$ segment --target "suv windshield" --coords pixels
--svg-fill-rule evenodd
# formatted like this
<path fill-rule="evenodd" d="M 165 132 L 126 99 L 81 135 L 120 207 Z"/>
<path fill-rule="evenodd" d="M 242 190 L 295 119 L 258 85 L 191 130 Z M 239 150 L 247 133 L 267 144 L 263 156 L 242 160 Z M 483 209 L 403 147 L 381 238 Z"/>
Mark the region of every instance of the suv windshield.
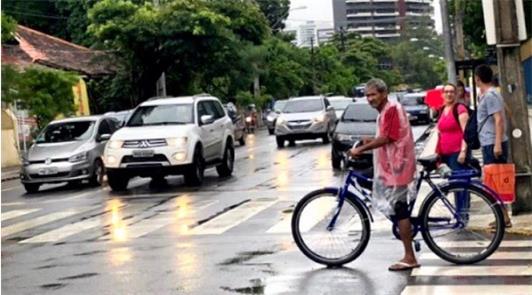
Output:
<path fill-rule="evenodd" d="M 280 101 L 276 101 L 273 107 L 274 112 L 275 111 L 282 112 L 284 107 L 285 107 L 287 101 L 285 100 L 278 100 Z"/>
<path fill-rule="evenodd" d="M 193 115 L 192 104 L 174 104 L 170 105 L 164 105 L 142 106 L 138 108 L 129 120 L 126 126 L 130 127 L 143 126 L 163 125 L 180 124 L 186 124 L 193 123 Z"/>
<path fill-rule="evenodd" d="M 400 101 L 402 105 L 406 106 L 410 106 L 423 105 L 423 97 L 421 96 L 405 96 Z"/>
<path fill-rule="evenodd" d="M 322 103 L 320 99 L 305 99 L 303 100 L 296 100 L 288 101 L 285 106 L 283 110 L 284 113 L 296 113 L 311 112 L 315 112 L 322 111 L 324 108 Z"/>
<path fill-rule="evenodd" d="M 78 121 L 74 122 L 57 123 L 48 125 L 42 133 L 36 138 L 36 143 L 55 143 L 60 142 L 79 141 L 89 139 L 93 133 L 95 121 Z"/>
<path fill-rule="evenodd" d="M 351 99 L 343 99 L 341 100 L 329 100 L 331 105 L 333 106 L 335 110 L 342 110 L 346 109 L 346 108 L 349 104 L 353 102 Z"/>
<path fill-rule="evenodd" d="M 375 122 L 377 118 L 378 114 L 377 110 L 367 104 L 354 104 L 349 106 L 348 106 L 343 115 L 342 120 L 343 121 L 366 122 Z"/>

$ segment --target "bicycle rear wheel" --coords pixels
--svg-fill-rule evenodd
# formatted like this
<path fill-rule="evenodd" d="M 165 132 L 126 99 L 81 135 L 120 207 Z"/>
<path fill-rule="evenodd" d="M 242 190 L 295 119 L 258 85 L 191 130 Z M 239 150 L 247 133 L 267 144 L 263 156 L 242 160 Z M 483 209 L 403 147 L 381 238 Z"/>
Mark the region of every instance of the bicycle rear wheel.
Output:
<path fill-rule="evenodd" d="M 333 227 L 329 227 L 338 207 L 338 189 L 322 189 L 310 193 L 301 199 L 295 208 L 292 218 L 292 233 L 297 246 L 306 256 L 315 262 L 329 266 L 339 266 L 350 262 L 357 258 L 364 250 L 369 240 L 370 234 L 370 225 L 367 213 L 361 205 L 349 197 L 345 198 L 344 203 Z"/>
<path fill-rule="evenodd" d="M 498 247 L 503 239 L 505 226 L 501 205 L 489 194 L 480 188 L 466 184 L 455 183 L 442 187 L 443 198 L 433 191 L 422 204 L 420 216 L 423 230 L 423 237 L 429 248 L 442 259 L 457 264 L 472 264 L 483 260 L 490 256 Z"/>

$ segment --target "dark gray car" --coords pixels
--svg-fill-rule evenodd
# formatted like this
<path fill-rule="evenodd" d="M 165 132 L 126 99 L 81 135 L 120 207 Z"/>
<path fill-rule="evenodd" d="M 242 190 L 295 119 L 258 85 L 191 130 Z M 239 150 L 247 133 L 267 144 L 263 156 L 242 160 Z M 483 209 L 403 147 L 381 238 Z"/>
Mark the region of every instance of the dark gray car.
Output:
<path fill-rule="evenodd" d="M 40 134 L 23 158 L 23 165 L 21 171 L 21 181 L 28 193 L 37 192 L 42 184 L 51 183 L 69 182 L 71 184 L 77 184 L 86 179 L 93 185 L 101 185 L 104 172 L 104 166 L 101 158 L 106 143 L 118 125 L 116 119 L 100 116 L 89 116 L 52 121 Z"/>

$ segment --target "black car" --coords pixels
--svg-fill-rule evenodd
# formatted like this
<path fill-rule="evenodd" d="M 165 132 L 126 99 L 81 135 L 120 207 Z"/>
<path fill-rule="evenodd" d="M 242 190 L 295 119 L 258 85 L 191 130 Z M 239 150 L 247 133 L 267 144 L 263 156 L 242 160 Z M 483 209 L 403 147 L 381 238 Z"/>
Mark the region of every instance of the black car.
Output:
<path fill-rule="evenodd" d="M 423 123 L 428 124 L 431 120 L 429 107 L 424 103 L 425 93 L 421 92 L 419 93 L 412 93 L 406 94 L 400 99 L 400 103 L 402 104 L 404 109 L 407 113 L 409 117 L 409 121 L 413 123 Z"/>
<path fill-rule="evenodd" d="M 363 137 L 374 137 L 376 133 L 377 120 L 378 112 L 365 101 L 361 101 L 360 103 L 353 103 L 348 105 L 339 121 L 333 134 L 332 149 L 331 153 L 332 159 L 332 167 L 338 169 L 341 167 L 342 153 L 346 151 L 352 147 L 354 143 L 363 139 Z M 373 155 L 372 151 L 368 151 L 358 158 L 351 161 L 350 164 L 362 168 L 372 167 Z"/>

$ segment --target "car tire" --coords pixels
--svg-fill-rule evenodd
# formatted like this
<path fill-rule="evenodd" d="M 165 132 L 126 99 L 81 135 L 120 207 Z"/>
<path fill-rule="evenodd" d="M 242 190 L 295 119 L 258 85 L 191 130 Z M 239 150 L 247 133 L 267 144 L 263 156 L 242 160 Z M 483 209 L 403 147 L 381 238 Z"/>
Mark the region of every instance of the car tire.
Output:
<path fill-rule="evenodd" d="M 276 135 L 276 139 L 277 147 L 279 148 L 283 148 L 284 146 L 285 139 L 283 137 L 277 136 Z"/>
<path fill-rule="evenodd" d="M 108 183 L 112 190 L 115 191 L 125 191 L 127 188 L 129 180 L 129 177 L 125 175 L 120 175 L 117 173 L 107 173 Z"/>
<path fill-rule="evenodd" d="M 331 155 L 331 160 L 332 168 L 335 169 L 341 169 L 341 159 L 334 150 L 332 150 Z"/>
<path fill-rule="evenodd" d="M 322 136 L 322 140 L 324 144 L 326 144 L 330 143 L 331 139 L 331 136 L 329 132 L 328 131 Z"/>
<path fill-rule="evenodd" d="M 228 140 L 226 146 L 224 153 L 223 159 L 222 160 L 222 164 L 221 164 L 217 166 L 216 167 L 217 172 L 220 177 L 228 177 L 232 174 L 234 166 L 234 150 L 233 145 L 231 140 Z"/>
<path fill-rule="evenodd" d="M 28 194 L 37 193 L 39 191 L 40 185 L 41 184 L 33 184 L 25 183 L 27 184 L 23 184 L 25 189 Z"/>
<path fill-rule="evenodd" d="M 268 129 L 269 135 L 274 135 L 274 129 Z"/>
<path fill-rule="evenodd" d="M 240 145 L 243 146 L 245 145 L 245 134 L 243 131 L 241 138 L 239 140 Z"/>
<path fill-rule="evenodd" d="M 295 140 L 294 139 L 290 139 L 288 145 L 288 146 L 293 147 L 296 145 L 295 142 Z"/>
<path fill-rule="evenodd" d="M 92 186 L 101 186 L 103 182 L 103 177 L 105 174 L 105 169 L 103 164 L 101 160 L 97 159 L 94 163 L 93 173 L 89 179 L 89 184 Z"/>
<path fill-rule="evenodd" d="M 185 180 L 185 184 L 192 186 L 199 186 L 202 184 L 204 175 L 205 165 L 202 153 L 201 147 L 196 147 L 193 158 L 193 162 L 189 170 L 184 175 Z"/>

